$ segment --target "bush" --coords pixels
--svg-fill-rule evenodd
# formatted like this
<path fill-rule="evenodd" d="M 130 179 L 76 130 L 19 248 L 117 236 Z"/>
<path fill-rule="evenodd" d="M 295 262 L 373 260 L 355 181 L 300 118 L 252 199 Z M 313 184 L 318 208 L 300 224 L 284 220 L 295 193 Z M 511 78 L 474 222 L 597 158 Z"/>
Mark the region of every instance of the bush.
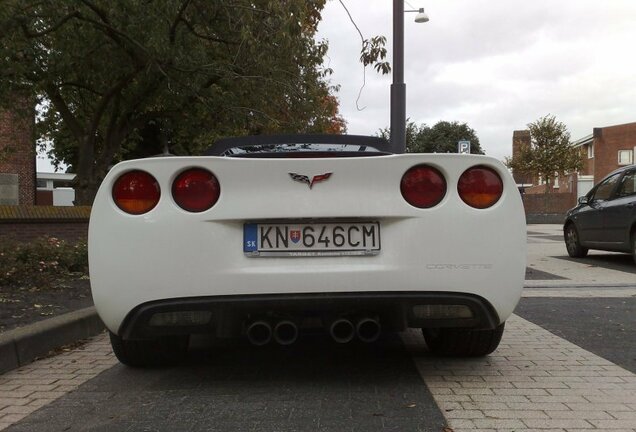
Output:
<path fill-rule="evenodd" d="M 53 237 L 43 237 L 28 243 L 21 243 L 3 240 L 0 246 L 0 286 L 19 287 L 25 286 L 43 288 L 47 285 L 73 277 L 87 276 L 88 270 L 87 245 L 86 241 L 79 241 L 73 244 Z"/>

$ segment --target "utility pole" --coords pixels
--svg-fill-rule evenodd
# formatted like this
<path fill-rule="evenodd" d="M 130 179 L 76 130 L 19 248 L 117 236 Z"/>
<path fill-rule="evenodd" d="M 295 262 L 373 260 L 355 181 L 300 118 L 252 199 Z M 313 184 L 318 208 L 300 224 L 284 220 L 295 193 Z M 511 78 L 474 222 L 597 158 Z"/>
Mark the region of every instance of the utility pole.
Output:
<path fill-rule="evenodd" d="M 393 70 L 392 74 L 393 80 L 391 87 L 391 102 L 390 109 L 391 113 L 390 128 L 390 142 L 393 152 L 400 154 L 405 153 L 406 147 L 406 85 L 404 80 L 404 0 L 393 0 Z"/>

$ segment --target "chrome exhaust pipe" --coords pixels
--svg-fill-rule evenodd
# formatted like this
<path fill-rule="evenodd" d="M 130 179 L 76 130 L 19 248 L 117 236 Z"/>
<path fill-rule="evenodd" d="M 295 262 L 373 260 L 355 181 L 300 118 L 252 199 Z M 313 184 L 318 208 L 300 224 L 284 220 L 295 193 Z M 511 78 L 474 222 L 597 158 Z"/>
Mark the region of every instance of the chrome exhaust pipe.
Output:
<path fill-rule="evenodd" d="M 356 327 L 356 333 L 359 339 L 364 342 L 368 343 L 375 342 L 379 338 L 381 331 L 381 327 L 379 322 L 377 319 L 366 317 L 368 318 L 363 318 L 358 321 Z"/>
<path fill-rule="evenodd" d="M 299 335 L 299 331 L 297 326 L 294 322 L 287 320 L 282 320 L 276 324 L 273 333 L 274 340 L 281 345 L 289 345 L 294 343 L 297 339 Z"/>
<path fill-rule="evenodd" d="M 335 342 L 344 344 L 350 342 L 354 338 L 355 334 L 355 328 L 353 324 L 350 320 L 344 318 L 340 318 L 333 321 L 329 327 L 329 331 L 331 336 Z"/>
<path fill-rule="evenodd" d="M 272 337 L 272 329 L 269 323 L 265 321 L 259 320 L 253 322 L 248 326 L 246 331 L 248 339 L 252 344 L 258 346 L 262 346 L 267 344 L 271 341 Z"/>

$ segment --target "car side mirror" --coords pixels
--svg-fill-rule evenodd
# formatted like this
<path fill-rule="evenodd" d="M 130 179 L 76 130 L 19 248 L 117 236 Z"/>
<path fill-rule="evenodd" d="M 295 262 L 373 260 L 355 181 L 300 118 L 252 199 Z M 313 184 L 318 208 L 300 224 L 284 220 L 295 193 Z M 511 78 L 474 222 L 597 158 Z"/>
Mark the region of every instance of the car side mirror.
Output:
<path fill-rule="evenodd" d="M 582 196 L 578 198 L 578 203 L 581 204 L 588 204 L 589 202 L 589 200 L 587 196 Z"/>

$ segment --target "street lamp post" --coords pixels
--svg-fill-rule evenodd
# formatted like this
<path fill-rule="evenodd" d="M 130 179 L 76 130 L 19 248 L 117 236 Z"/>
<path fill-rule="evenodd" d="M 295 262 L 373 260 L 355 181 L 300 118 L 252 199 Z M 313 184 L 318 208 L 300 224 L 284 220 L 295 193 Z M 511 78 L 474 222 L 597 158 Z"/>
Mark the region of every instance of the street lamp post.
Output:
<path fill-rule="evenodd" d="M 424 9 L 414 10 L 404 10 L 404 0 L 393 0 L 393 81 L 391 87 L 391 102 L 390 141 L 392 149 L 396 153 L 404 153 L 406 149 L 406 85 L 404 81 L 404 12 L 419 12 L 414 21 L 419 23 L 429 21 L 428 16 L 424 13 Z"/>

